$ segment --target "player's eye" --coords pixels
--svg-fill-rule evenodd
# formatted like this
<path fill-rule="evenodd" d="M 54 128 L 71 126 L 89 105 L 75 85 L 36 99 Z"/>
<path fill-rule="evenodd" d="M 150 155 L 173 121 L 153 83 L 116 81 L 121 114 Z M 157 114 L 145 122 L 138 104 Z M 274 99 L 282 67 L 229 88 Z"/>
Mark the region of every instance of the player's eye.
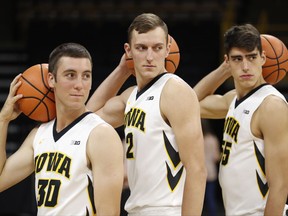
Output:
<path fill-rule="evenodd" d="M 154 50 L 159 51 L 163 49 L 163 46 L 156 46 L 154 49 Z"/>
<path fill-rule="evenodd" d="M 75 77 L 74 73 L 68 73 L 67 72 L 66 77 L 71 78 Z"/>
<path fill-rule="evenodd" d="M 142 51 L 146 49 L 146 47 L 141 45 L 140 45 L 135 48 L 139 51 Z"/>
<path fill-rule="evenodd" d="M 250 57 L 249 55 L 249 60 L 252 61 L 256 59 L 257 57 L 257 55 L 251 55 Z"/>
<path fill-rule="evenodd" d="M 232 57 L 232 61 L 233 61 L 237 62 L 242 61 L 242 57 L 238 56 L 240 57 Z"/>
<path fill-rule="evenodd" d="M 83 76 L 84 79 L 90 79 L 91 77 L 91 73 L 85 73 Z"/>

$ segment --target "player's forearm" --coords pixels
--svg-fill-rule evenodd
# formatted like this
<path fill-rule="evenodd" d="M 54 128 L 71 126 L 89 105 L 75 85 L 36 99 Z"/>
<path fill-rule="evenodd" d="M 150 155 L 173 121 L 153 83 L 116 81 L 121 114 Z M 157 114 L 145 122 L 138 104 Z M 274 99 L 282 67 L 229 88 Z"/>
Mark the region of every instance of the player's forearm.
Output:
<path fill-rule="evenodd" d="M 264 214 L 265 216 L 276 215 L 282 216 L 283 214 L 284 209 L 287 197 L 287 191 L 286 193 L 284 192 L 288 189 L 284 187 L 281 189 L 276 191 L 274 190 L 269 189 L 269 194 L 268 196 Z"/>
<path fill-rule="evenodd" d="M 228 67 L 227 63 L 223 62 L 219 67 L 207 75 L 196 84 L 193 88 L 195 91 L 197 95 L 199 102 L 207 96 L 212 94 L 228 79 L 231 75 L 230 70 Z"/>
<path fill-rule="evenodd" d="M 87 108 L 92 111 L 95 112 L 105 105 L 105 103 L 111 98 L 116 95 L 122 86 L 129 77 L 131 73 L 121 66 L 117 66 L 114 70 L 100 85 L 95 91 L 87 103 Z"/>
<path fill-rule="evenodd" d="M 6 145 L 8 129 L 9 122 L 1 119 L 1 116 L 0 119 L 0 135 L 1 133 L 0 140 L 0 175 L 2 172 L 3 168 L 6 161 Z"/>
<path fill-rule="evenodd" d="M 182 208 L 182 215 L 202 215 L 203 206 L 204 202 L 204 198 L 206 181 L 207 173 L 205 168 L 198 170 L 192 177 L 189 177 L 189 173 L 187 172 L 183 197 Z"/>

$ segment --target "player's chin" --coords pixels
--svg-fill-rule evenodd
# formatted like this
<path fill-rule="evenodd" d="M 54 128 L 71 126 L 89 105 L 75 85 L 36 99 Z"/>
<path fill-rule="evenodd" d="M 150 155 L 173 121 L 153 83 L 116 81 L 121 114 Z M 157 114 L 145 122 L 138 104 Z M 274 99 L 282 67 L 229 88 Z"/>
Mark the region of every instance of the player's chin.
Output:
<path fill-rule="evenodd" d="M 145 77 L 147 79 L 152 79 L 158 76 L 159 74 L 160 73 L 152 72 L 146 72 L 142 74 L 144 78 Z"/>
<path fill-rule="evenodd" d="M 146 67 L 144 71 L 143 72 L 145 75 L 156 76 L 163 72 L 164 71 L 158 71 L 160 70 L 156 67 Z"/>
<path fill-rule="evenodd" d="M 87 99 L 83 97 L 75 96 L 70 96 L 69 99 L 69 103 L 74 104 L 76 106 L 82 106 L 84 103 L 85 105 L 85 103 Z"/>
<path fill-rule="evenodd" d="M 78 111 L 82 109 L 84 106 L 85 108 L 85 103 L 83 101 L 79 102 L 77 102 L 73 101 L 75 102 L 70 102 L 67 107 L 69 107 L 67 108 L 71 111 L 75 110 L 73 111 Z"/>
<path fill-rule="evenodd" d="M 241 85 L 242 86 L 246 88 L 254 88 L 258 86 L 258 82 L 254 79 L 241 79 L 240 83 Z"/>

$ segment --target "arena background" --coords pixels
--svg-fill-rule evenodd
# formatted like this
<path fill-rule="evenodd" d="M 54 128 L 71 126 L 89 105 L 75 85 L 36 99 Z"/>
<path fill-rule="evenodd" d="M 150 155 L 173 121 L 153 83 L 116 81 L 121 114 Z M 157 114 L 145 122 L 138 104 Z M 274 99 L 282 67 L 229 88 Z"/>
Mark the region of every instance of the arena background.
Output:
<path fill-rule="evenodd" d="M 234 24 L 251 23 L 255 25 L 262 34 L 270 34 L 280 38 L 288 47 L 288 20 L 287 15 L 288 1 L 284 0 L 265 1 L 249 0 L 147 0 L 140 1 L 132 0 L 51 0 L 7 0 L 0 3 L 0 107 L 2 107 L 9 91 L 9 86 L 14 76 L 35 64 L 47 62 L 49 53 L 59 44 L 65 42 L 76 42 L 85 45 L 91 53 L 94 61 L 93 87 L 92 92 L 117 65 L 123 52 L 123 45 L 126 41 L 127 35 L 127 29 L 134 17 L 143 12 L 152 12 L 157 14 L 168 24 L 169 32 L 177 42 L 180 49 L 181 57 L 180 64 L 176 73 L 188 82 L 192 87 L 204 76 L 219 65 L 223 59 L 223 33 Z M 34 191 L 34 179 L 31 175 L 24 181 L 0 194 L 0 215 L 36 215 L 36 209 Z M 28 133 L 37 123 L 22 115 L 18 119 L 14 120 L 9 127 L 7 149 L 8 156 L 17 150 Z M 287 83 L 287 77 L 275 86 L 287 97 L 288 93 Z M 220 141 L 223 121 L 213 120 L 212 124 Z M 222 93 L 232 88 L 232 82 L 228 80 L 217 92 Z M 136 83 L 133 76 L 124 84 L 124 88 Z M 219 215 L 223 215 L 221 195 L 219 188 Z M 123 128 L 116 129 L 122 137 Z"/>

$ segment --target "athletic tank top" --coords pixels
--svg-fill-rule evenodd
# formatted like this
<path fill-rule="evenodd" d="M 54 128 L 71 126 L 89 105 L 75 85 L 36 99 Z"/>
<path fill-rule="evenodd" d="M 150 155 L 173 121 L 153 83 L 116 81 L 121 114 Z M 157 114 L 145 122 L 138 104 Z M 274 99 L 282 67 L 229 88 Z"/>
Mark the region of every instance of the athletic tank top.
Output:
<path fill-rule="evenodd" d="M 105 122 L 95 114 L 87 112 L 82 115 L 59 133 L 55 130 L 57 120 L 53 120 L 40 126 L 36 134 L 33 145 L 34 149 L 35 173 L 35 190 L 37 201 L 38 215 L 57 215 L 61 216 L 68 215 L 95 215 L 95 210 L 93 194 L 93 180 L 91 168 L 88 165 L 86 150 L 87 140 L 92 129 Z"/>
<path fill-rule="evenodd" d="M 185 177 L 186 174 L 183 165 L 180 160 L 178 149 L 172 129 L 162 118 L 160 110 L 160 101 L 162 89 L 171 77 L 181 79 L 173 74 L 167 73 L 158 76 L 153 80 L 143 89 L 139 93 L 137 86 L 132 92 L 127 102 L 125 112 L 125 136 L 126 146 L 127 172 L 129 185 L 131 192 L 130 196 L 126 204 L 125 208 L 129 213 L 134 209 L 138 209 L 142 207 L 177 207 L 181 206 L 182 200 Z"/>
<path fill-rule="evenodd" d="M 222 155 L 219 172 L 219 181 L 222 188 L 222 192 L 226 215 L 263 215 L 268 194 L 268 186 L 265 173 L 264 140 L 258 138 L 253 135 L 251 131 L 251 120 L 254 113 L 266 97 L 270 95 L 275 95 L 286 101 L 284 96 L 271 85 L 264 84 L 255 89 L 237 103 L 235 97 L 231 104 L 225 120 L 222 145 Z"/>

